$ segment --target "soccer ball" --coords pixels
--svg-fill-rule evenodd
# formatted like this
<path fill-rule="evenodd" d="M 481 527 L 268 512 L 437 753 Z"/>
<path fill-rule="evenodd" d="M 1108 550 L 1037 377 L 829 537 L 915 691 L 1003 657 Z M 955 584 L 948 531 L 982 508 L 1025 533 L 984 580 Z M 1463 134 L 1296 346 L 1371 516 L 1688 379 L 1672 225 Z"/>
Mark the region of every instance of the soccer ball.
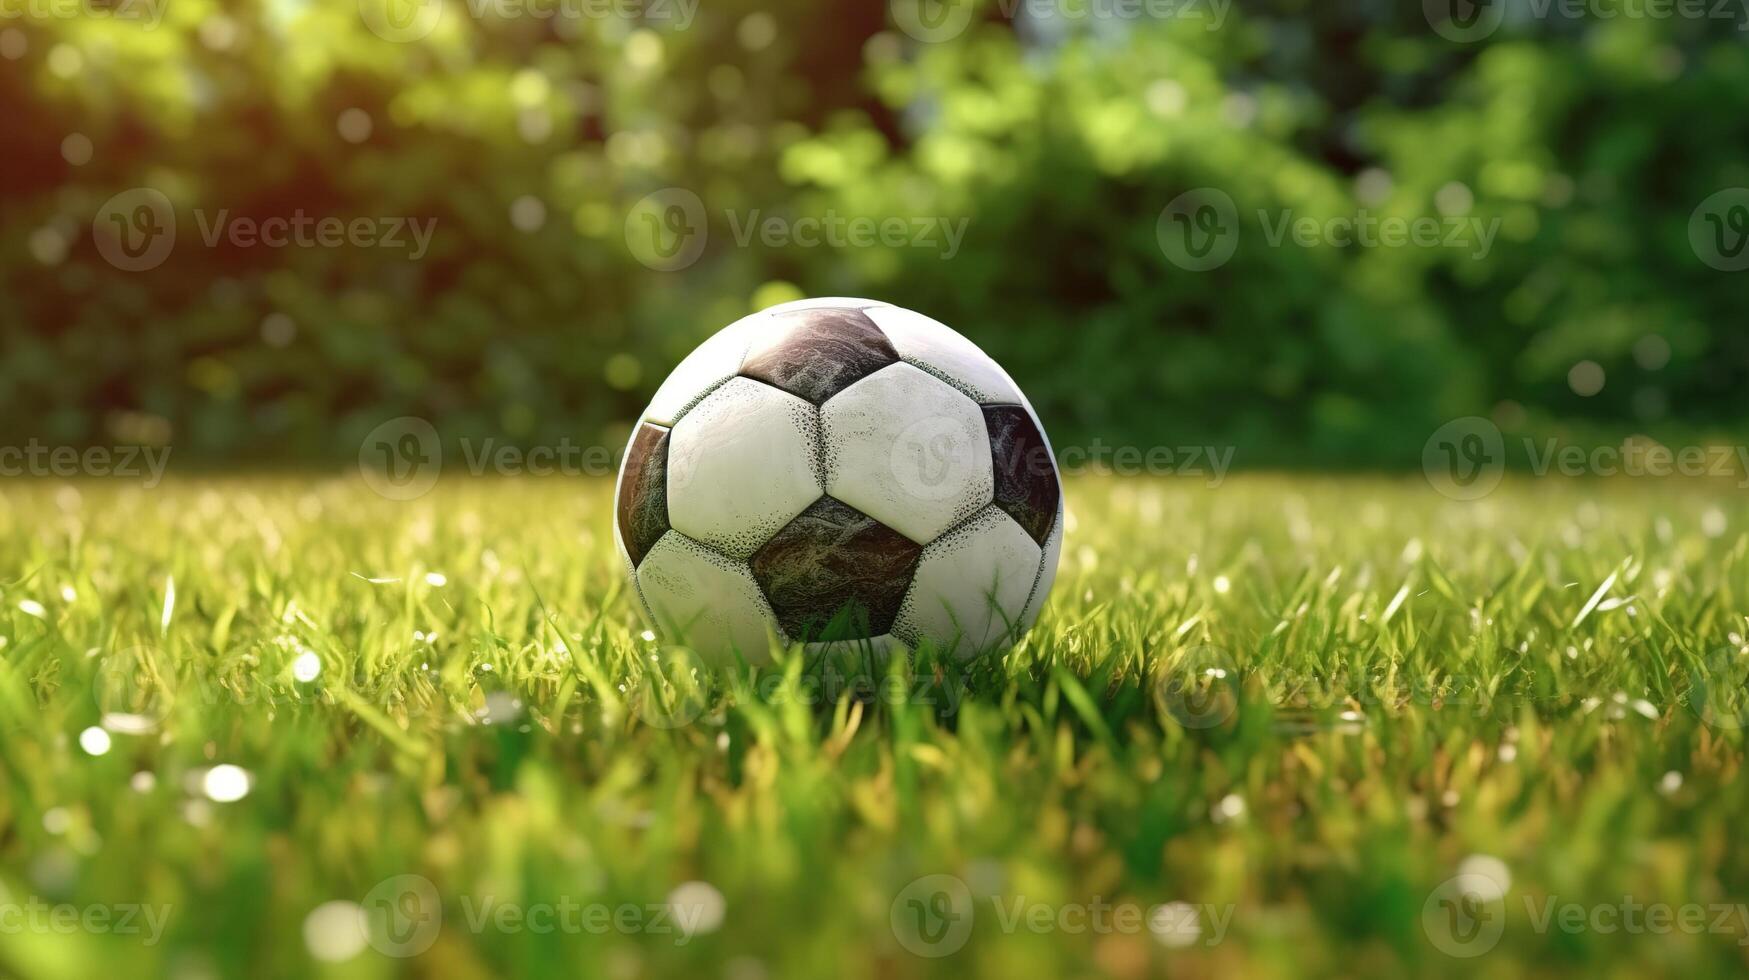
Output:
<path fill-rule="evenodd" d="M 1034 623 L 1055 579 L 1063 531 L 1062 492 L 1054 458 L 1039 419 L 1010 377 L 974 344 L 945 325 L 910 310 L 870 300 L 837 298 L 783 304 L 737 321 L 698 346 L 661 385 L 630 438 L 620 471 L 614 506 L 616 544 L 643 610 L 665 639 L 722 662 L 765 662 L 773 640 L 827 650 L 836 644 L 866 644 L 884 653 L 925 643 L 967 658 L 1011 642 Z"/>

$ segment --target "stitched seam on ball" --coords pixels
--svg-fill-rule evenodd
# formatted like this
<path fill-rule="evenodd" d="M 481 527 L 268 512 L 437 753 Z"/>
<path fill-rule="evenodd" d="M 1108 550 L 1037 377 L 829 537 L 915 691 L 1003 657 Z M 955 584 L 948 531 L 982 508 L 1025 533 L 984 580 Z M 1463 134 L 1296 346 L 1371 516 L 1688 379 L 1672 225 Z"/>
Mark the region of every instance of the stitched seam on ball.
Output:
<path fill-rule="evenodd" d="M 950 375 L 933 365 L 915 358 L 901 355 L 900 362 L 911 365 L 954 388 L 980 406 L 985 405 L 977 391 L 970 385 Z M 989 403 L 993 405 L 1010 403 Z"/>

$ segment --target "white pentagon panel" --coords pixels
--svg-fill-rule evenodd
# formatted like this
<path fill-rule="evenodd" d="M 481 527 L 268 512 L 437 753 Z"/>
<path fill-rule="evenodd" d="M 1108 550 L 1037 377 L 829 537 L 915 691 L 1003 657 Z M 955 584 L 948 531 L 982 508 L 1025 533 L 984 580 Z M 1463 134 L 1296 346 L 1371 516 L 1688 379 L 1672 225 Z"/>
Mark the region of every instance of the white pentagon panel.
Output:
<path fill-rule="evenodd" d="M 878 325 L 904 361 L 947 380 L 982 404 L 1025 404 L 1024 396 L 1002 368 L 971 341 L 939 321 L 904 308 L 886 306 L 864 310 L 865 314 Z"/>
<path fill-rule="evenodd" d="M 642 420 L 665 426 L 671 426 L 706 395 L 737 374 L 761 315 L 756 314 L 731 324 L 703 342 L 676 367 L 657 390 L 645 412 Z"/>
<path fill-rule="evenodd" d="M 892 634 L 912 643 L 927 639 L 965 659 L 1012 639 L 1010 628 L 1017 633 L 1039 572 L 1042 550 L 1018 524 L 993 505 L 925 548 L 910 589 L 894 624 Z"/>
<path fill-rule="evenodd" d="M 769 660 L 770 636 L 782 637 L 770 608 L 745 562 L 729 559 L 671 529 L 657 543 L 636 569 L 635 580 L 659 631 L 667 641 L 690 647 L 702 656 L 731 664 L 736 654 L 755 664 Z"/>
<path fill-rule="evenodd" d="M 828 400 L 821 408 L 826 492 L 920 544 L 928 544 L 947 529 L 989 504 L 993 498 L 993 461 L 982 410 L 957 389 L 909 364 L 896 363 L 867 376 Z"/>
<path fill-rule="evenodd" d="M 1057 513 L 1044 547 L 1041 567 L 1021 620 L 1022 627 L 1029 630 L 1035 624 L 1052 589 L 1059 565 L 1064 535 L 1064 509 L 1060 498 Z"/>
<path fill-rule="evenodd" d="M 750 378 L 734 378 L 712 392 L 677 423 L 670 436 L 667 481 L 670 526 L 735 558 L 747 559 L 777 531 L 821 496 L 818 410 L 806 401 Z"/>

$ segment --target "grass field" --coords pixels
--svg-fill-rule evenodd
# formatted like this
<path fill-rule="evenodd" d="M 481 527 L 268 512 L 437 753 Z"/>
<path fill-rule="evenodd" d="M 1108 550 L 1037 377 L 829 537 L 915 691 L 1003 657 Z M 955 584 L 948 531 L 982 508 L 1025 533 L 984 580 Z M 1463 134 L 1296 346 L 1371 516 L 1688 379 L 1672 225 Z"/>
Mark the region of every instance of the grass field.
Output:
<path fill-rule="evenodd" d="M 1038 629 L 1004 659 L 957 667 L 927 654 L 887 668 L 786 657 L 764 671 L 701 672 L 642 634 L 611 549 L 606 482 L 457 480 L 407 504 L 373 497 L 354 475 L 329 479 L 173 479 L 154 491 L 100 484 L 9 484 L 0 507 L 0 972 L 25 977 L 886 977 L 1441 975 L 1737 975 L 1749 967 L 1743 760 L 1749 595 L 1749 498 L 1730 485 L 1512 479 L 1482 502 L 1449 502 L 1416 479 L 1230 478 L 1223 487 L 1080 477 L 1069 484 L 1070 523 L 1057 587 Z"/>

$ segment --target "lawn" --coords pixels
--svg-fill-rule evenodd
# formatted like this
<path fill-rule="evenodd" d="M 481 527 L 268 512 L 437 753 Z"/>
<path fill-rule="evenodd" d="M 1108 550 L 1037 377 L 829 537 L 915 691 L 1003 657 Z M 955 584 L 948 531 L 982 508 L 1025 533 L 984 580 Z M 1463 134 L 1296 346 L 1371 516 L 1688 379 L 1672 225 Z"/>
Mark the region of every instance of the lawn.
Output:
<path fill-rule="evenodd" d="M 775 667 L 711 671 L 660 645 L 635 619 L 611 545 L 605 481 L 457 479 L 410 503 L 373 497 L 355 474 L 325 478 L 174 478 L 152 491 L 119 483 L 9 483 L 0 513 L 0 975 L 41 978 L 126 977 L 895 977 L 1435 975 L 1727 975 L 1749 967 L 1743 759 L 1749 594 L 1749 499 L 1731 484 L 1517 479 L 1477 503 L 1447 501 L 1421 480 L 1247 475 L 1222 484 L 1079 477 L 1068 483 L 1070 522 L 1056 590 L 1036 631 L 1004 658 L 956 666 L 927 653 L 888 666 L 781 655 Z"/>

